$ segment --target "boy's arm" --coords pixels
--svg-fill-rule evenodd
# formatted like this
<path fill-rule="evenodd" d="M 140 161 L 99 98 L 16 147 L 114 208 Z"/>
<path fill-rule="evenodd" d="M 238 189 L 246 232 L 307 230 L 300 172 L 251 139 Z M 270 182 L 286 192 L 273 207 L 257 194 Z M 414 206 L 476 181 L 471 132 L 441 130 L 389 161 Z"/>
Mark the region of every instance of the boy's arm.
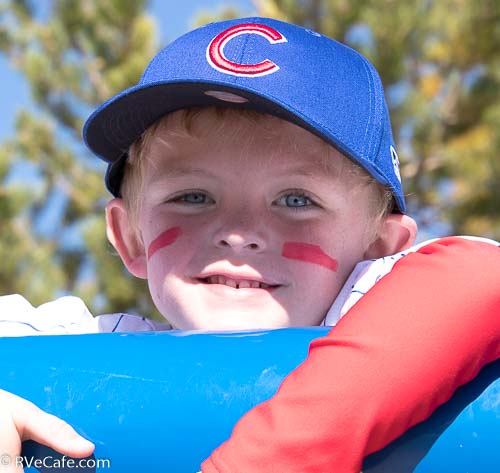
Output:
<path fill-rule="evenodd" d="M 384 447 L 412 426 L 426 419 L 440 405 L 446 402 L 458 387 L 473 379 L 484 365 L 500 357 L 500 250 L 498 246 L 459 238 L 444 238 L 426 246 L 400 260 L 388 274 L 360 300 L 328 335 L 312 342 L 307 360 L 287 377 L 274 397 L 250 411 L 237 424 L 230 439 L 219 447 L 202 465 L 203 473 L 266 472 L 359 472 L 365 456 Z"/>

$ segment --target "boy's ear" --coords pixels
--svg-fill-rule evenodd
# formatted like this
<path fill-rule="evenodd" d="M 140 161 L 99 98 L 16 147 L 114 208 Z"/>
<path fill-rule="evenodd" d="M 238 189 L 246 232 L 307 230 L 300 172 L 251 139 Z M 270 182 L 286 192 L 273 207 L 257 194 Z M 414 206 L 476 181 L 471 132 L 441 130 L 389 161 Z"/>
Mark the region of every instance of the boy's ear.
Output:
<path fill-rule="evenodd" d="M 365 253 L 365 259 L 373 259 L 380 258 L 384 256 L 388 256 L 410 248 L 414 243 L 417 233 L 417 225 L 414 219 L 406 215 L 398 214 L 389 214 L 380 225 L 376 240 L 372 242 Z"/>
<path fill-rule="evenodd" d="M 112 244 L 119 254 L 124 264 L 130 273 L 139 278 L 147 279 L 147 264 L 146 255 L 143 244 L 138 238 L 122 199 L 116 198 L 107 203 L 106 209 L 106 228 L 108 240 Z"/>

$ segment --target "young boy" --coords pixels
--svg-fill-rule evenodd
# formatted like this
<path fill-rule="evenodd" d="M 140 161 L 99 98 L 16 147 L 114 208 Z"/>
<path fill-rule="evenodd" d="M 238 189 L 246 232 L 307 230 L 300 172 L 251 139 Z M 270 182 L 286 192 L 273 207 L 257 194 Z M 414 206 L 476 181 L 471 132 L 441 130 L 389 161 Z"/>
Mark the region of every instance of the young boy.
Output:
<path fill-rule="evenodd" d="M 367 61 L 352 50 L 314 32 L 274 20 L 254 18 L 211 24 L 185 35 L 155 56 L 139 84 L 105 103 L 89 119 L 83 132 L 88 146 L 109 164 L 105 182 L 115 197 L 106 209 L 108 236 L 129 271 L 137 277 L 147 278 L 154 303 L 174 327 L 181 329 L 231 330 L 327 324 L 332 326 L 377 279 L 384 275 L 414 242 L 417 226 L 407 215 L 387 109 L 378 75 Z M 286 471 L 356 471 L 364 455 L 386 444 L 415 422 L 422 420 L 459 385 L 471 379 L 483 364 L 498 357 L 498 348 L 488 346 L 474 355 L 477 362 L 457 379 L 449 382 L 427 406 L 397 422 L 392 415 L 365 417 L 367 425 L 359 443 L 344 429 L 345 439 L 325 443 L 338 451 L 347 440 L 358 448 L 341 460 L 326 460 L 317 451 L 312 455 L 320 466 L 313 467 L 310 458 L 306 469 L 290 452 L 270 455 Z M 386 342 L 395 343 L 410 323 L 388 322 L 384 314 L 365 321 L 351 311 L 330 340 L 337 340 L 366 323 L 379 337 L 371 359 L 388 363 Z M 23 437 L 47 441 L 46 432 L 34 420 L 26 421 L 26 403 L 5 393 L 15 425 L 5 435 L 14 452 Z M 147 320 L 121 314 L 77 321 L 77 332 L 155 329 Z M 204 465 L 204 471 L 253 471 L 241 454 L 235 461 L 230 441 Z M 311 411 L 345 401 L 313 375 L 310 394 L 322 390 L 321 404 L 311 395 Z M 255 439 L 238 441 L 242 428 L 235 431 L 238 454 L 249 450 L 256 471 L 281 469 L 256 455 Z M 341 377 L 331 377 L 355 398 L 356 383 L 339 383 L 358 362 L 335 351 L 332 373 L 348 359 Z M 377 291 L 379 284 L 364 298 L 377 300 L 377 305 L 359 309 L 366 316 L 381 310 L 391 290 Z M 88 444 L 72 450 L 62 440 L 51 445 L 72 455 L 88 453 Z M 276 397 L 301 391 L 293 375 Z M 324 341 L 314 345 L 302 379 L 310 379 L 308 368 L 317 364 L 313 356 Z M 482 257 L 498 252 L 496 247 L 478 243 Z M 419 279 L 404 273 L 406 257 L 401 262 L 403 283 Z M 397 354 L 415 363 L 415 349 Z M 452 242 L 450 253 L 464 245 L 470 250 L 472 243 Z M 51 324 L 71 327 L 65 309 L 63 319 Z M 332 408 L 330 422 L 334 425 L 342 409 Z M 385 432 L 369 430 L 379 422 L 385 422 Z M 288 408 L 288 412 L 308 401 L 307 396 Z M 484 346 L 484 331 L 472 340 Z M 424 349 L 435 343 L 423 335 Z M 498 336 L 498 324 L 485 332 Z M 395 254 L 399 255 L 358 265 L 360 261 L 373 260 Z M 293 467 L 282 463 L 286 457 L 293 459 Z M 442 386 L 431 380 L 429 389 Z M 409 300 L 419 307 L 419 296 Z M 355 416 L 352 406 L 346 419 Z M 451 340 L 461 340 L 458 332 Z M 398 314 L 396 305 L 390 314 Z"/>

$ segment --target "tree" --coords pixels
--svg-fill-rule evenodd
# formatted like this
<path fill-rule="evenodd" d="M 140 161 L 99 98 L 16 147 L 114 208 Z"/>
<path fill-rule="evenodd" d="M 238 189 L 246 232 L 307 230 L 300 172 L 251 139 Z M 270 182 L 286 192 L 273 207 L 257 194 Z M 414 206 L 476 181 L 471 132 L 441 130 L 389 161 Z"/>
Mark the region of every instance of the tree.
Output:
<path fill-rule="evenodd" d="M 37 113 L 24 111 L 19 114 L 16 125 L 17 135 L 0 147 L 0 177 L 3 183 L 0 195 L 0 217 L 2 224 L 0 252 L 4 262 L 0 279 L 2 293 L 18 292 L 24 295 L 35 305 L 67 292 L 82 297 L 94 312 L 134 310 L 149 314 L 155 314 L 145 283 L 128 275 L 106 241 L 103 214 L 103 207 L 108 197 L 103 186 L 103 166 L 84 149 L 81 140 L 81 129 L 84 120 L 91 110 L 117 92 L 136 83 L 156 49 L 156 29 L 153 19 L 145 14 L 146 1 L 137 0 L 118 0 L 96 1 L 61 0 L 50 2 L 50 11 L 43 12 L 27 1 L 13 0 L 2 4 L 0 12 L 0 48 L 26 77 L 37 109 Z M 36 169 L 36 176 L 28 181 L 7 184 L 13 171 L 29 167 Z"/>

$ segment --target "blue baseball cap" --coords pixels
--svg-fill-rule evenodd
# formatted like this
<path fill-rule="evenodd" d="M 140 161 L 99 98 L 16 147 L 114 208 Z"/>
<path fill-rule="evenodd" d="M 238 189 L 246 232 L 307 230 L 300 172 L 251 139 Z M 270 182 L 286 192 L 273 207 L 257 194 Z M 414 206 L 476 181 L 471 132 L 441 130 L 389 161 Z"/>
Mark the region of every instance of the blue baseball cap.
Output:
<path fill-rule="evenodd" d="M 398 211 L 404 213 L 406 208 L 399 170 L 399 162 L 393 138 L 388 110 L 380 78 L 372 64 L 360 54 L 347 46 L 311 30 L 269 18 L 254 17 L 211 23 L 185 34 L 159 52 L 149 64 L 138 84 L 118 94 L 103 104 L 88 118 L 83 131 L 85 143 L 96 155 L 108 163 L 105 182 L 112 195 L 119 196 L 124 166 L 129 148 L 149 126 L 166 114 L 180 109 L 198 106 L 225 106 L 249 109 L 273 115 L 293 123 L 319 136 L 366 170 L 373 177 L 392 191 Z"/>

